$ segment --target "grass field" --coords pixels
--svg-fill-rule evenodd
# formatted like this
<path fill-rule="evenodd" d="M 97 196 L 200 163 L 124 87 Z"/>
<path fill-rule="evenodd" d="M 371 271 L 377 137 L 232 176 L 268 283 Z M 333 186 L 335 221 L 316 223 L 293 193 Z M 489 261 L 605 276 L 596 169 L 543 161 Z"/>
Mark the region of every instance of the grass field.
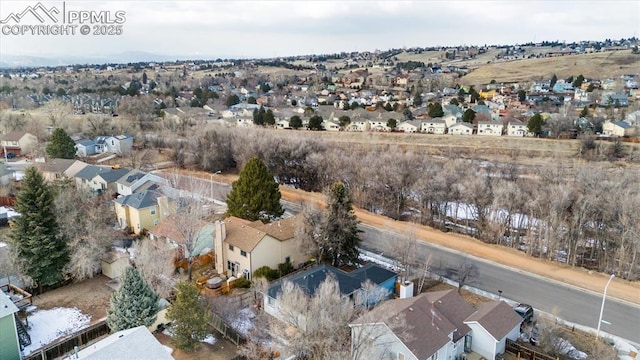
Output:
<path fill-rule="evenodd" d="M 510 82 L 529 81 L 543 79 L 550 79 L 554 73 L 560 78 L 566 78 L 581 74 L 587 78 L 604 79 L 612 77 L 618 77 L 623 74 L 637 73 L 640 68 L 640 55 L 633 55 L 630 50 L 546 58 L 539 58 L 500 62 L 482 65 L 467 75 L 458 80 L 462 85 L 473 85 L 486 84 L 493 80 L 500 82 Z"/>

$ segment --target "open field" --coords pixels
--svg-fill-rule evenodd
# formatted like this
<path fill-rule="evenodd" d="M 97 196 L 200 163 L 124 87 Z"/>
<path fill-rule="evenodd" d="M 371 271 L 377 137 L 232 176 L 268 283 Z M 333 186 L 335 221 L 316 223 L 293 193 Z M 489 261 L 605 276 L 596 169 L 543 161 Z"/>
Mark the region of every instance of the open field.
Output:
<path fill-rule="evenodd" d="M 528 166 L 539 166 L 560 165 L 571 168 L 597 165 L 615 169 L 620 168 L 627 169 L 640 167 L 638 163 L 624 161 L 600 163 L 584 161 L 580 156 L 581 140 L 564 140 L 498 136 L 462 136 L 446 135 L 370 132 L 366 133 L 352 132 L 328 132 L 292 131 L 287 133 L 288 137 L 294 137 L 320 140 L 327 143 L 346 147 L 350 150 L 362 150 L 389 151 L 389 146 L 396 146 L 405 152 L 409 151 L 426 155 L 456 158 L 482 159 Z M 640 144 L 634 143 L 623 143 L 625 153 L 629 159 L 640 159 Z M 611 145 L 603 142 L 602 147 Z"/>
<path fill-rule="evenodd" d="M 587 78 L 605 79 L 609 77 L 618 77 L 623 74 L 637 73 L 640 68 L 640 55 L 633 55 L 630 50 L 617 51 L 578 55 L 572 55 L 549 58 L 539 58 L 499 62 L 483 65 L 479 67 L 467 75 L 458 80 L 462 85 L 475 85 L 486 84 L 493 80 L 499 82 L 515 82 L 550 79 L 554 73 L 560 78 L 565 78 L 581 74 Z"/>

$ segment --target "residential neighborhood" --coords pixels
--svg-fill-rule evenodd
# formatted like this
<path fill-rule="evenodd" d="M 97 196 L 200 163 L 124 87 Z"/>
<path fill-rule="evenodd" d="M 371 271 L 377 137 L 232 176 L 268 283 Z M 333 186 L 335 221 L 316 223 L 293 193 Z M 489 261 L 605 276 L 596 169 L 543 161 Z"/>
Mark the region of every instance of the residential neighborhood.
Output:
<path fill-rule="evenodd" d="M 640 211 L 640 182 L 640 40 L 616 29 L 637 23 L 636 4 L 513 3 L 352 2 L 223 4 L 188 1 L 177 4 L 107 3 L 2 5 L 0 83 L 0 360 L 73 359 L 388 360 L 634 360 L 640 352 Z"/>

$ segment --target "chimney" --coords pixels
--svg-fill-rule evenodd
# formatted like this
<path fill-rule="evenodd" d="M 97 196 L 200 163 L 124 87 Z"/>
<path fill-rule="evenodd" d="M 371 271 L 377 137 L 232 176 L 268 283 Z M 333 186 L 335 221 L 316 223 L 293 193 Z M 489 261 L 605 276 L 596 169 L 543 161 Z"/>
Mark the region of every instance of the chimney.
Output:
<path fill-rule="evenodd" d="M 224 221 L 219 220 L 215 222 L 215 237 L 214 241 L 215 257 L 215 268 L 221 275 L 224 271 L 223 247 L 223 243 L 226 237 L 226 229 Z"/>
<path fill-rule="evenodd" d="M 399 295 L 400 299 L 410 298 L 413 297 L 414 290 L 414 286 L 413 282 L 407 281 L 403 281 L 400 285 Z"/>

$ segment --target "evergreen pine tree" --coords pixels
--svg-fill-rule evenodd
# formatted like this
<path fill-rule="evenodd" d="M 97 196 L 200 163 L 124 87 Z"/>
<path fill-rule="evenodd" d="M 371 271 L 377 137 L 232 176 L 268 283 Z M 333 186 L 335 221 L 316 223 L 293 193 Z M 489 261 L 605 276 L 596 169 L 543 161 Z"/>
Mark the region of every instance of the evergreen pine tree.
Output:
<path fill-rule="evenodd" d="M 180 282 L 177 286 L 178 292 L 175 301 L 167 312 L 167 318 L 171 320 L 175 326 L 173 330 L 172 343 L 178 348 L 189 352 L 194 351 L 201 341 L 206 337 L 209 331 L 209 315 L 206 309 L 201 302 L 198 296 L 198 291 L 194 283 L 188 282 Z"/>
<path fill-rule="evenodd" d="M 267 221 L 272 218 L 281 216 L 284 212 L 280 202 L 281 195 L 278 186 L 272 174 L 260 159 L 254 157 L 248 161 L 240 173 L 238 180 L 232 184 L 232 189 L 227 198 L 227 215 L 241 218 L 253 221 L 258 220 Z"/>
<path fill-rule="evenodd" d="M 46 148 L 47 155 L 51 158 L 73 159 L 76 153 L 75 144 L 71 137 L 66 133 L 64 129 L 60 128 L 56 128 L 53 132 L 49 142 Z"/>
<path fill-rule="evenodd" d="M 15 252 L 17 264 L 25 274 L 31 278 L 40 286 L 49 286 L 57 284 L 62 280 L 64 275 L 63 271 L 69 260 L 68 250 L 64 239 L 58 236 L 58 226 L 54 212 L 54 197 L 52 188 L 46 183 L 43 177 L 35 167 L 31 167 L 26 170 L 22 183 L 22 190 L 18 193 L 15 205 L 15 210 L 22 215 L 14 218 L 10 236 L 12 247 Z"/>
<path fill-rule="evenodd" d="M 137 269 L 129 266 L 125 271 L 125 273 L 121 280 L 121 285 L 119 289 L 112 294 L 110 301 L 110 308 L 107 315 L 107 322 L 112 332 L 115 332 L 143 325 L 148 326 L 152 325 L 156 319 L 159 308 L 158 303 L 159 297 L 142 278 Z"/>
<path fill-rule="evenodd" d="M 323 228 L 326 247 L 324 252 L 325 256 L 323 260 L 331 262 L 332 266 L 351 265 L 357 264 L 359 254 L 358 247 L 361 241 L 358 234 L 360 231 L 357 227 L 359 223 L 353 211 L 351 198 L 348 189 L 340 182 L 335 182 L 329 190 L 329 195 L 326 218 Z"/>

